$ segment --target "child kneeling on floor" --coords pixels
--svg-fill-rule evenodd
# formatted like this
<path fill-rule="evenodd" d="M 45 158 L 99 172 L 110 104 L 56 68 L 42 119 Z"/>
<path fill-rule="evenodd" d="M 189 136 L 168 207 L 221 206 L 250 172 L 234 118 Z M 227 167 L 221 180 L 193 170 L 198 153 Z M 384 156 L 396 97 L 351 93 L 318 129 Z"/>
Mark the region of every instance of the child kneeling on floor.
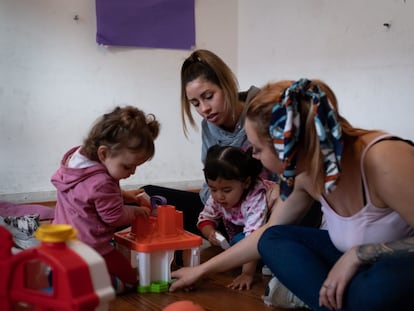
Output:
<path fill-rule="evenodd" d="M 116 292 L 121 293 L 129 288 L 133 288 L 137 282 L 137 273 L 128 260 L 110 244 L 117 227 L 128 225 L 132 223 L 137 215 L 149 216 L 150 210 L 147 201 L 140 196 L 136 197 L 135 205 L 125 205 L 122 191 L 119 184 L 119 180 L 127 178 L 134 174 L 137 167 L 151 159 L 155 152 L 154 141 L 159 132 L 159 123 L 153 114 L 146 115 L 143 111 L 131 106 L 122 107 L 117 107 L 111 112 L 103 115 L 94 125 L 82 145 L 71 148 L 63 157 L 60 167 L 52 177 L 51 181 L 57 189 L 57 201 L 55 212 L 54 223 L 61 224 L 71 224 L 77 231 L 78 239 L 92 247 L 104 258 Z"/>
<path fill-rule="evenodd" d="M 259 176 L 262 170 L 262 164 L 251 156 L 251 151 L 244 151 L 239 148 L 231 146 L 222 146 L 214 145 L 208 149 L 204 169 L 204 174 L 211 193 L 199 217 L 197 225 L 205 238 L 212 244 L 226 248 L 221 234 L 216 229 L 221 219 L 226 229 L 225 233 L 229 238 L 231 246 L 250 234 L 265 223 L 268 211 L 266 201 L 267 183 L 272 184 L 272 182 L 262 180 Z M 256 269 L 257 260 L 243 264 L 242 273 L 227 286 L 234 289 L 250 289 Z"/>

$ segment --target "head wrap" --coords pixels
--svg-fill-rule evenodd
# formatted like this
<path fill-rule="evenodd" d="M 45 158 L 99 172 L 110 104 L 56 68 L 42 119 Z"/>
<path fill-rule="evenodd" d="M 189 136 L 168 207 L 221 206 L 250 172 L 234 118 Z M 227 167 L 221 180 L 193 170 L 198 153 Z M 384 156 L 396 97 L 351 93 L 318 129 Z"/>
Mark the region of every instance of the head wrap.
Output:
<path fill-rule="evenodd" d="M 324 181 L 325 191 L 329 193 L 333 191 L 340 173 L 340 162 L 343 148 L 341 128 L 337 120 L 334 109 L 329 103 L 326 94 L 320 89 L 318 85 L 307 79 L 300 79 L 286 88 L 280 102 L 276 102 L 272 110 L 272 114 L 269 129 L 278 158 L 284 163 L 284 171 L 281 175 L 281 197 L 284 201 L 293 190 L 296 172 L 297 150 L 297 144 L 301 126 L 300 121 L 299 104 L 308 104 L 300 99 L 308 99 L 314 114 L 314 118 L 316 134 L 319 138 L 321 151 L 324 161 L 325 177 Z"/>

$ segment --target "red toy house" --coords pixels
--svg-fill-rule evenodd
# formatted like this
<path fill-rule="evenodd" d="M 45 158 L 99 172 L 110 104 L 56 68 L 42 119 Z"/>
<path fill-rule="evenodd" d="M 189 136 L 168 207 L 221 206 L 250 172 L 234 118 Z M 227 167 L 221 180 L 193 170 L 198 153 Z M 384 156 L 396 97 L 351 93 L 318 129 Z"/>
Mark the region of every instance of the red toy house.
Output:
<path fill-rule="evenodd" d="M 42 225 L 36 232 L 36 237 L 43 242 L 40 246 L 31 248 L 12 254 L 13 241 L 10 232 L 0 226 L 0 310 L 9 311 L 82 311 L 97 310 L 101 311 L 109 309 L 109 301 L 115 297 L 105 263 L 102 257 L 87 245 L 79 241 L 73 239 L 76 233 L 70 225 Z"/>

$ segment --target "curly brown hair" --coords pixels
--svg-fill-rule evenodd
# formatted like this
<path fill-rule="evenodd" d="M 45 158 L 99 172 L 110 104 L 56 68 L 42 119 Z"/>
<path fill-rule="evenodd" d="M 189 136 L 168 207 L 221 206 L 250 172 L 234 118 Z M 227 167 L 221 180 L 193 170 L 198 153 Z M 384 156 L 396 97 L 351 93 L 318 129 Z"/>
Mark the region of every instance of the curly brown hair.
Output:
<path fill-rule="evenodd" d="M 154 156 L 155 150 L 154 141 L 157 137 L 160 129 L 160 125 L 153 114 L 146 114 L 141 110 L 132 106 L 126 106 L 124 107 L 116 107 L 112 112 L 105 114 L 97 120 L 87 136 L 84 140 L 82 148 L 82 152 L 91 160 L 98 161 L 98 150 L 99 146 L 107 146 L 110 151 L 111 155 L 116 155 L 121 149 L 127 149 L 133 152 L 146 152 L 148 160 Z"/>

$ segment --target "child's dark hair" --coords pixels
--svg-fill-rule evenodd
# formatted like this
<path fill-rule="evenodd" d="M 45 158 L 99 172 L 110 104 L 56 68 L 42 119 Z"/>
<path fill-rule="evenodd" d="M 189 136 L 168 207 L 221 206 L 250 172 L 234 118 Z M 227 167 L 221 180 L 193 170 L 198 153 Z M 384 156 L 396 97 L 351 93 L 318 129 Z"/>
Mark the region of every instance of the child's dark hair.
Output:
<path fill-rule="evenodd" d="M 147 152 L 148 159 L 152 158 L 155 152 L 154 140 L 156 139 L 159 133 L 160 125 L 153 114 L 146 114 L 141 110 L 132 106 L 127 106 L 123 107 L 116 107 L 112 112 L 105 114 L 97 120 L 84 141 L 82 148 L 83 153 L 91 160 L 98 161 L 97 151 L 100 145 L 108 146 L 112 155 L 116 155 L 116 153 L 122 149 L 127 149 L 133 152 Z"/>
<path fill-rule="evenodd" d="M 228 180 L 234 180 L 245 181 L 249 176 L 251 179 L 251 187 L 254 186 L 255 182 L 262 170 L 262 165 L 260 161 L 252 157 L 252 149 L 245 151 L 240 148 L 232 146 L 224 146 L 214 145 L 208 149 L 204 167 L 204 173 L 205 179 L 215 180 L 218 178 L 222 178 Z"/>

